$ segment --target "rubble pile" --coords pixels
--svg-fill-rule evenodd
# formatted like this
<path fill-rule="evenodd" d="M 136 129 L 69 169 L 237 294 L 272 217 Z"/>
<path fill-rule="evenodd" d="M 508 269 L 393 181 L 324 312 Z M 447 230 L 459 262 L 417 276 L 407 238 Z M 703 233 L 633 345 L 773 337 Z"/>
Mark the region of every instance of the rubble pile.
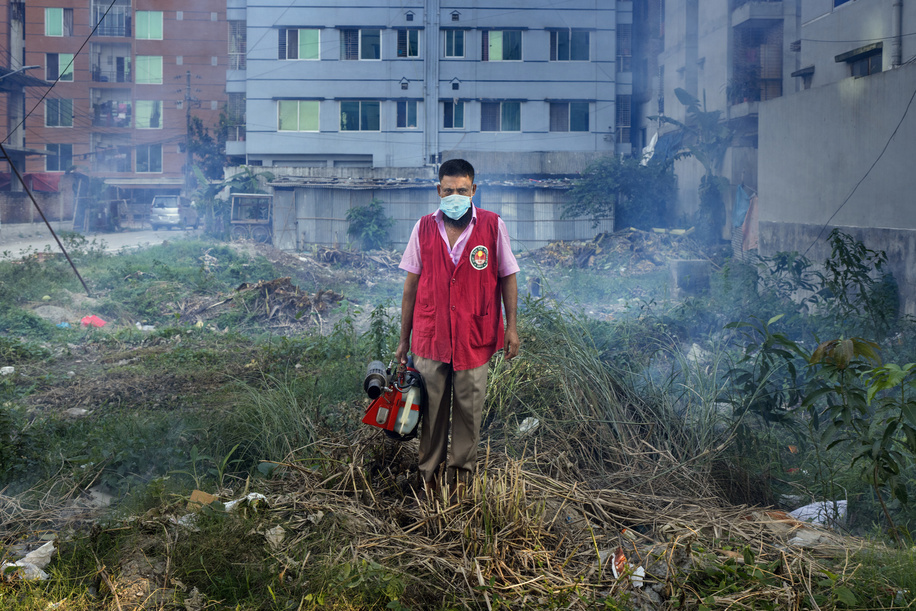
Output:
<path fill-rule="evenodd" d="M 543 267 L 565 267 L 607 269 L 622 267 L 632 273 L 644 273 L 654 271 L 666 265 L 669 259 L 691 259 L 706 258 L 702 250 L 690 237 L 688 231 L 644 231 L 631 228 L 613 233 L 601 233 L 590 241 L 559 241 L 521 256 L 530 258 Z"/>
<path fill-rule="evenodd" d="M 319 316 L 333 308 L 344 300 L 344 296 L 332 290 L 319 290 L 313 294 L 301 289 L 291 281 L 290 276 L 271 280 L 241 284 L 232 296 L 216 302 L 198 302 L 195 307 L 186 309 L 181 316 L 182 322 L 203 324 L 207 321 L 225 313 L 228 308 L 243 308 L 248 318 L 275 329 L 279 327 L 290 327 L 296 330 L 308 324 L 309 316 L 314 313 Z"/>
<path fill-rule="evenodd" d="M 319 247 L 314 256 L 317 261 L 322 263 L 346 266 L 350 269 L 363 269 L 367 268 L 374 269 L 378 267 L 393 269 L 397 267 L 400 262 L 400 253 L 396 251 L 386 251 L 382 250 L 365 253 L 337 248 Z"/>

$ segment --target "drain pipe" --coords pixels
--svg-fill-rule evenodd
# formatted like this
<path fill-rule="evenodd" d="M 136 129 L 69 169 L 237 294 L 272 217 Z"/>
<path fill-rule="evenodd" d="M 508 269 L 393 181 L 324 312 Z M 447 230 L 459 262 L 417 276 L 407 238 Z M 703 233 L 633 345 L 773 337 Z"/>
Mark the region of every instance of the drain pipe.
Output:
<path fill-rule="evenodd" d="M 902 63 L 902 28 L 903 6 L 903 0 L 894 0 L 892 7 L 892 27 L 893 35 L 892 39 L 891 62 L 892 68 L 900 67 Z"/>

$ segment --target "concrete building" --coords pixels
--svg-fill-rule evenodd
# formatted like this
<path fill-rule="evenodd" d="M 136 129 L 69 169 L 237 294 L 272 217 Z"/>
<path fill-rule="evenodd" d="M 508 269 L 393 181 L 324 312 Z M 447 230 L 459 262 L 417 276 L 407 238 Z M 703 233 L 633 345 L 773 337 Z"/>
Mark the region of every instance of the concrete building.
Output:
<path fill-rule="evenodd" d="M 633 88 L 632 34 L 633 2 L 573 0 L 535 7 L 524 0 L 502 0 L 486 3 L 457 0 L 397 3 L 381 0 L 336 4 L 306 0 L 280 5 L 262 0 L 228 0 L 232 62 L 227 78 L 230 114 L 236 125 L 226 150 L 253 165 L 336 168 L 371 167 L 433 168 L 443 159 L 462 156 L 489 172 L 505 174 L 575 173 L 585 167 L 580 164 L 603 154 L 630 154 L 635 136 L 630 123 Z"/>
<path fill-rule="evenodd" d="M 120 198 L 148 203 L 154 193 L 177 192 L 185 185 L 187 121 L 193 115 L 212 131 L 226 102 L 225 80 L 228 63 L 228 36 L 224 0 L 196 0 L 191 4 L 174 0 L 32 0 L 27 3 L 12 2 L 3 13 L 11 16 L 18 5 L 24 13 L 24 65 L 40 66 L 29 73 L 53 83 L 53 88 L 29 87 L 26 104 L 26 145 L 45 154 L 27 159 L 27 172 L 63 173 L 73 168 L 86 175 L 104 179 L 106 184 L 120 189 Z"/>
<path fill-rule="evenodd" d="M 770 255 L 779 251 L 799 251 L 818 262 L 829 254 L 825 240 L 835 226 L 863 241 L 871 249 L 885 251 L 901 292 L 901 312 L 916 315 L 916 209 L 912 204 L 916 175 L 912 169 L 916 146 L 916 3 L 900 0 L 805 0 L 802 5 L 799 61 L 793 77 L 799 84 L 795 93 L 759 105 L 759 230 L 761 254 Z"/>
<path fill-rule="evenodd" d="M 675 128 L 656 119 L 659 114 L 682 122 L 686 121 L 686 107 L 678 101 L 674 91 L 680 87 L 703 102 L 707 111 L 719 111 L 724 123 L 734 131 L 734 136 L 717 170 L 718 175 L 726 178 L 730 186 L 726 201 L 732 198 L 738 186 L 743 185 L 751 191 L 757 191 L 757 167 L 758 115 L 761 102 L 783 96 L 803 86 L 792 74 L 799 68 L 798 48 L 801 4 L 805 0 L 729 0 L 721 2 L 701 2 L 697 0 L 647 0 L 645 11 L 637 14 L 637 30 L 647 35 L 640 44 L 647 48 L 647 72 L 655 73 L 647 82 L 634 119 L 634 127 L 648 134 L 660 133 L 659 154 L 672 153 L 679 145 Z M 705 169 L 694 157 L 675 162 L 679 190 L 678 207 L 671 212 L 672 220 L 688 219 L 698 209 L 698 188 Z M 722 229 L 722 238 L 730 237 L 727 223 Z"/>

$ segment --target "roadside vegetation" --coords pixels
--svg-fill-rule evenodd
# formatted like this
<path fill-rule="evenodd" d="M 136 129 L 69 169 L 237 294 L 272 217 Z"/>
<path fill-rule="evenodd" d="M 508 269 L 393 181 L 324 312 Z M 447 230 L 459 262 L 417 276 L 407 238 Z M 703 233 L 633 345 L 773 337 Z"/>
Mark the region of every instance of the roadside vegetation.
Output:
<path fill-rule="evenodd" d="M 417 503 L 416 441 L 399 444 L 362 425 L 364 368 L 371 359 L 391 360 L 397 336 L 401 277 L 386 254 L 317 250 L 297 256 L 188 239 L 112 256 L 76 234 L 66 244 L 92 293 L 88 297 L 63 258 L 32 252 L 0 265 L 0 409 L 0 562 L 15 560 L 47 539 L 59 546 L 45 581 L 0 580 L 2 609 L 553 609 L 752 609 L 906 608 L 916 602 L 916 553 L 913 549 L 916 436 L 915 327 L 896 313 L 895 285 L 884 269 L 886 258 L 840 233 L 831 234 L 831 259 L 816 264 L 790 252 L 750 263 L 717 258 L 708 293 L 674 300 L 667 286 L 664 257 L 702 253 L 690 238 L 631 231 L 581 244 L 556 244 L 522 257 L 521 287 L 537 286 L 520 307 L 521 356 L 509 363 L 494 357 L 483 421 L 480 476 L 463 499 Z M 832 527 L 804 527 L 778 511 L 824 501 Z M 108 322 L 101 329 L 78 324 L 91 313 Z"/>

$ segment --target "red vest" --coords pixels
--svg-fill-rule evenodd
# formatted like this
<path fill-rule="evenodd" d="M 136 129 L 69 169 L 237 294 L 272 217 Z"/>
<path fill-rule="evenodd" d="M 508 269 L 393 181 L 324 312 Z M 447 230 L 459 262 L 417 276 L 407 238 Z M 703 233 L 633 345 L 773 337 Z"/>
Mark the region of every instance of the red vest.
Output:
<path fill-rule="evenodd" d="M 416 354 L 425 358 L 451 364 L 455 370 L 473 369 L 487 363 L 493 354 L 504 345 L 504 330 L 502 320 L 501 285 L 498 275 L 497 247 L 498 241 L 498 215 L 478 208 L 476 221 L 457 267 L 453 262 L 432 214 L 424 216 L 420 221 L 419 236 L 420 257 L 422 266 L 413 316 L 411 349 Z"/>

